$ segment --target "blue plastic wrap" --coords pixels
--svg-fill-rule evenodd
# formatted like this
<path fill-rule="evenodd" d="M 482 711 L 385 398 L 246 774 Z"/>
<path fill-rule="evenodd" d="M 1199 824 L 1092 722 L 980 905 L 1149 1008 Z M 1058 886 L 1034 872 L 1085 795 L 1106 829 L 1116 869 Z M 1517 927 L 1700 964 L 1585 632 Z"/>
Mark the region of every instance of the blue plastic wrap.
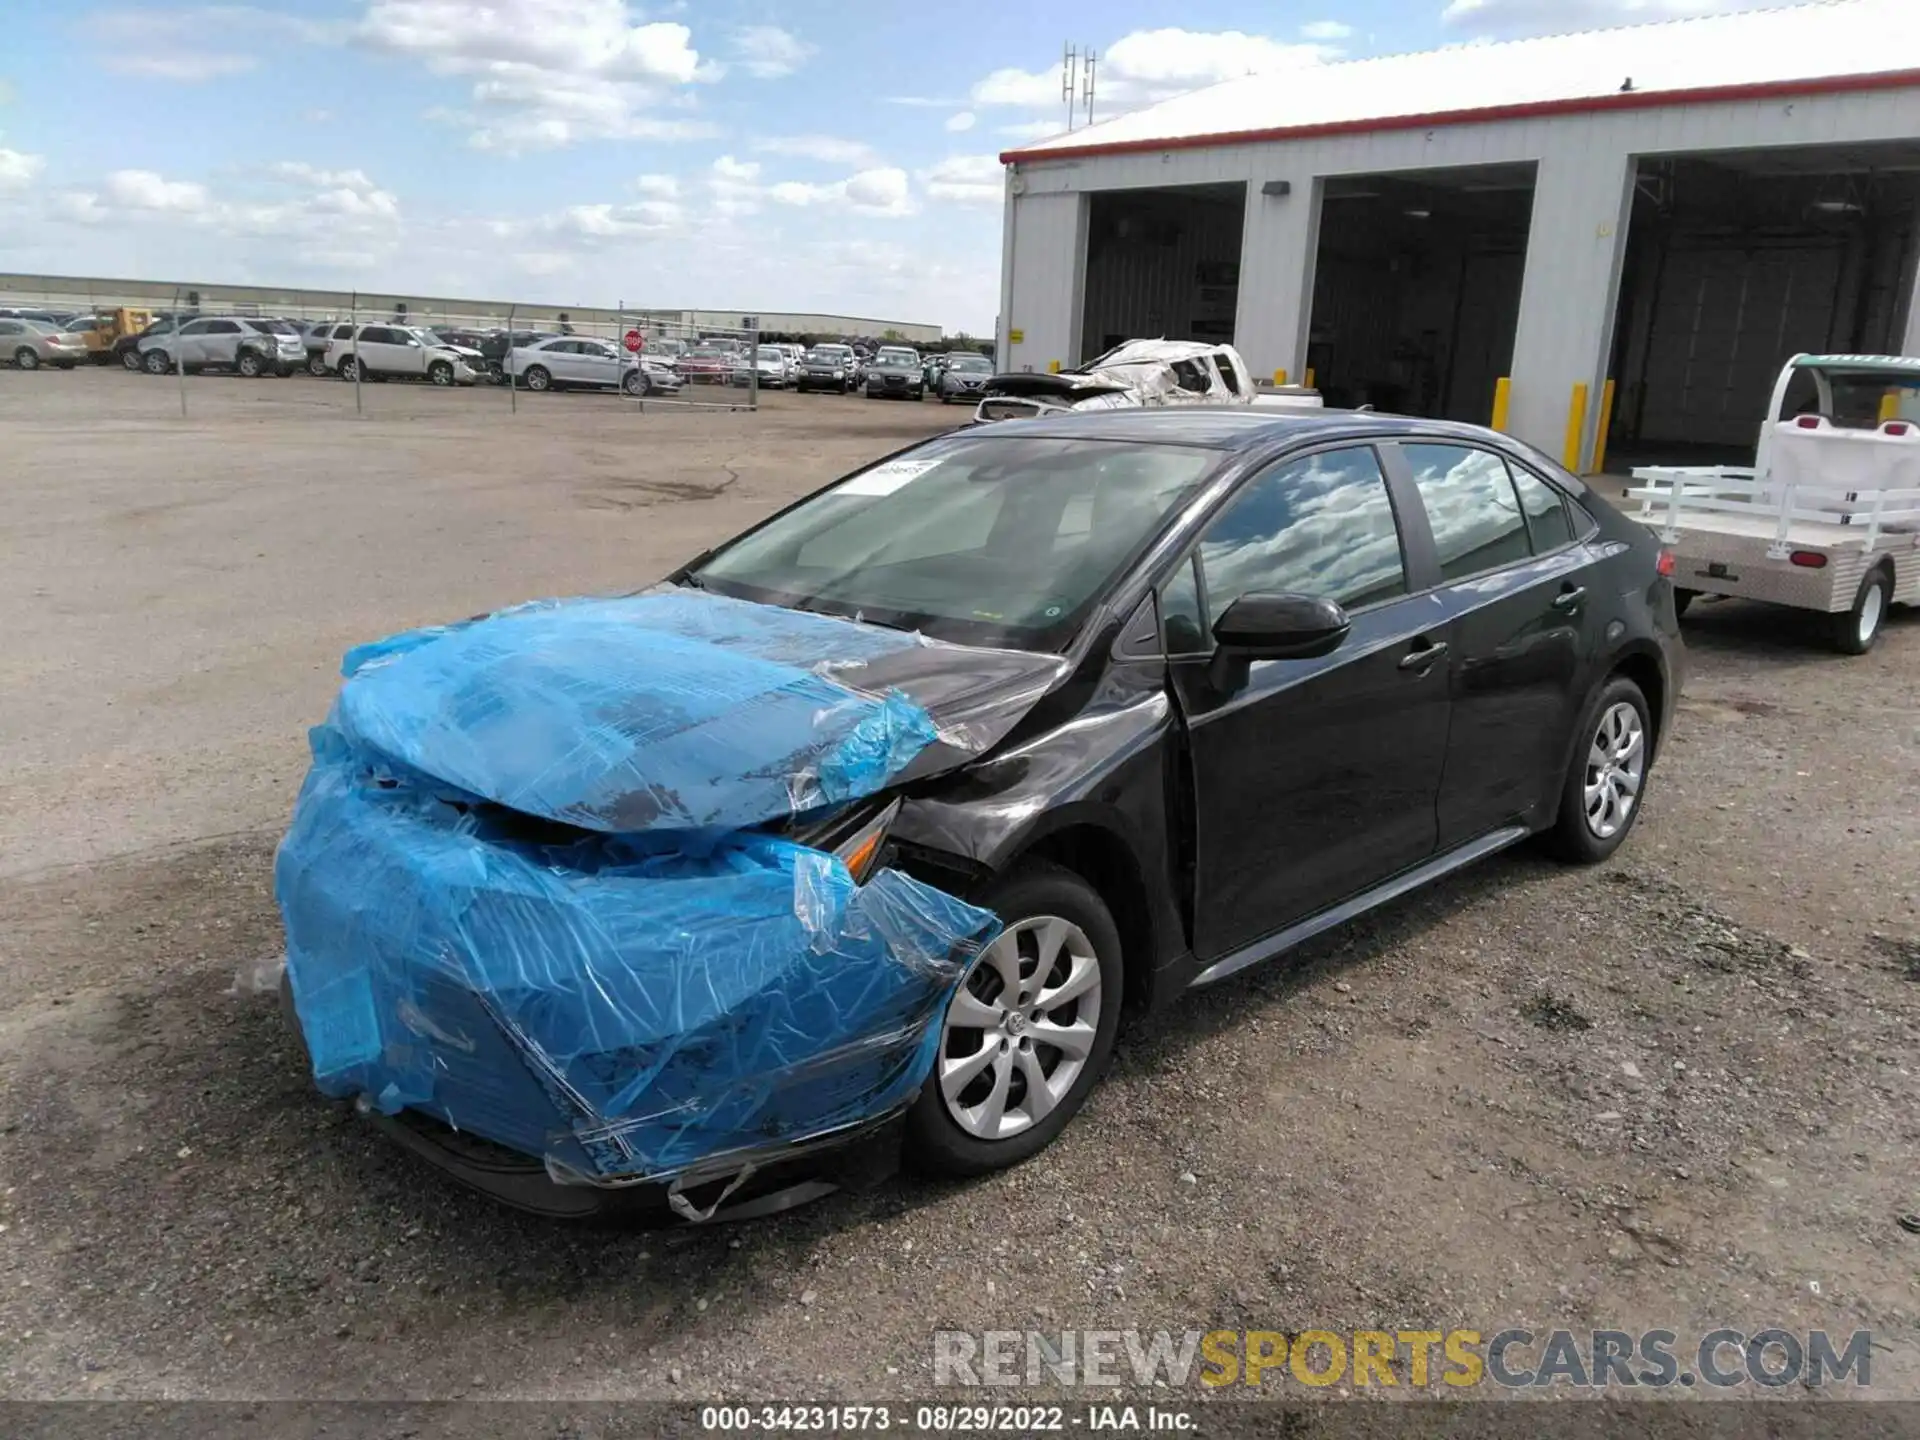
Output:
<path fill-rule="evenodd" d="M 318 1085 L 333 1096 L 364 1096 L 388 1114 L 410 1107 L 589 1179 L 659 1178 L 861 1124 L 909 1102 L 932 1067 L 939 1007 L 998 923 L 991 914 L 889 869 L 857 886 L 838 858 L 760 832 L 716 829 L 879 789 L 919 749 L 926 714 L 898 696 L 868 697 L 791 663 L 819 650 L 810 617 L 697 594 L 528 606 L 478 623 L 405 635 L 353 652 L 335 718 L 312 732 L 314 760 L 276 864 L 276 891 L 288 933 L 288 971 Z M 835 621 L 836 661 L 854 646 L 917 642 Z"/>
<path fill-rule="evenodd" d="M 921 645 L 917 636 L 697 592 L 670 591 L 636 596 L 534 603 L 465 624 L 410 632 L 350 652 L 334 722 L 349 741 L 414 770 L 526 814 L 618 834 L 666 828 L 731 830 L 875 792 L 937 736 L 924 709 L 900 694 L 864 694 L 854 680 L 864 663 Z"/>

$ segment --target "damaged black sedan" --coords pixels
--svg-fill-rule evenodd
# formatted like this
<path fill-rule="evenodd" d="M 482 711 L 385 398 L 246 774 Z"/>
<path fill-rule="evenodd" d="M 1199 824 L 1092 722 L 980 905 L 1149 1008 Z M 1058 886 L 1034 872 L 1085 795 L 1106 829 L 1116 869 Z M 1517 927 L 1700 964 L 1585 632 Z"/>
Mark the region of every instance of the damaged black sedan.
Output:
<path fill-rule="evenodd" d="M 277 865 L 292 999 L 318 1082 L 472 1185 L 555 1215 L 658 1205 L 687 1220 L 761 1213 L 818 1193 L 876 1148 L 935 1172 L 974 1175 L 1017 1163 L 1050 1143 L 1079 1111 L 1111 1053 L 1121 1018 L 1274 957 L 1331 926 L 1532 835 L 1574 863 L 1606 858 L 1630 833 L 1683 677 L 1668 565 L 1652 538 L 1535 451 L 1484 429 L 1374 415 L 1194 409 L 1091 413 L 960 432 L 919 445 L 826 487 L 635 596 L 535 604 L 355 651 Z"/>

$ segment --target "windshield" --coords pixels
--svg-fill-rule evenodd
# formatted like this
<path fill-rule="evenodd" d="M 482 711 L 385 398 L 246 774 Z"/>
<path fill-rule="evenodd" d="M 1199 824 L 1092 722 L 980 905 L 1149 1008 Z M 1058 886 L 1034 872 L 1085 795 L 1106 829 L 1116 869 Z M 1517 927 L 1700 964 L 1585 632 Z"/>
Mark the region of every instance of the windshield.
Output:
<path fill-rule="evenodd" d="M 843 481 L 730 544 L 693 573 L 699 583 L 736 597 L 864 619 L 963 643 L 1057 651 L 1069 642 L 1099 598 L 1220 460 L 1218 452 L 1187 447 L 1057 438 L 1022 438 L 1003 434 L 943 437 Z"/>
<path fill-rule="evenodd" d="M 843 363 L 848 353 L 844 349 L 833 347 L 821 346 L 807 352 L 806 358 L 811 361 L 836 364 Z"/>
<path fill-rule="evenodd" d="M 920 363 L 918 355 L 912 350 L 887 348 L 879 351 L 875 363 L 880 366 L 907 367 L 917 368 Z"/>
<path fill-rule="evenodd" d="M 977 355 L 955 355 L 947 359 L 946 366 L 949 370 L 972 372 L 989 372 L 992 366 L 986 357 Z"/>
<path fill-rule="evenodd" d="M 729 352 L 713 347 L 695 347 L 690 353 L 691 358 L 709 359 L 726 358 Z"/>
<path fill-rule="evenodd" d="M 787 357 L 783 351 L 776 346 L 760 346 L 757 353 L 759 359 L 780 362 L 784 362 Z"/>

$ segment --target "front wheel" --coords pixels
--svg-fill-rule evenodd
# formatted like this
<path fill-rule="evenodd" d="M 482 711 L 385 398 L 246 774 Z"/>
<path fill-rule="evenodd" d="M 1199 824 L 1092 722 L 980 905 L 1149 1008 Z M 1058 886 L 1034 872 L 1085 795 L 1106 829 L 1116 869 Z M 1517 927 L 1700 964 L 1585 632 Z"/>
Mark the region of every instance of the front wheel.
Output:
<path fill-rule="evenodd" d="M 552 385 L 552 378 L 549 371 L 541 366 L 536 365 L 528 368 L 521 378 L 525 388 L 537 392 L 544 392 L 550 390 Z"/>
<path fill-rule="evenodd" d="M 168 373 L 172 368 L 172 359 L 164 350 L 154 349 L 145 353 L 144 366 L 147 373 L 158 376 Z"/>
<path fill-rule="evenodd" d="M 324 378 L 328 372 L 323 353 L 309 354 L 306 364 L 307 373 L 316 378 Z"/>
<path fill-rule="evenodd" d="M 622 378 L 621 388 L 629 397 L 640 397 L 646 395 L 649 391 L 649 385 L 645 376 L 638 371 L 630 372 Z"/>
<path fill-rule="evenodd" d="M 429 367 L 428 376 L 434 386 L 447 387 L 453 386 L 455 378 L 452 365 L 445 362 L 437 362 Z"/>
<path fill-rule="evenodd" d="M 38 368 L 41 362 L 37 351 L 28 346 L 20 346 L 14 354 L 14 362 L 17 368 L 24 370 L 34 370 Z"/>
<path fill-rule="evenodd" d="M 1004 880 L 984 903 L 1001 917 L 1005 929 L 975 960 L 945 1008 L 933 1070 L 906 1118 L 905 1155 L 923 1172 L 975 1176 L 1019 1164 L 1051 1143 L 1081 1108 L 1110 1058 L 1119 1019 L 1123 975 L 1119 932 L 1099 895 L 1078 874 L 1036 861 Z"/>
<path fill-rule="evenodd" d="M 1890 573 L 1884 568 L 1877 568 L 1864 577 L 1850 610 L 1830 615 L 1829 620 L 1831 643 L 1842 653 L 1855 656 L 1866 654 L 1877 642 L 1891 597 L 1892 583 Z"/>
<path fill-rule="evenodd" d="M 123 367 L 132 372 L 140 372 L 142 368 L 142 358 L 137 349 L 127 348 L 121 352 L 120 357 Z"/>
<path fill-rule="evenodd" d="M 1639 814 L 1650 758 L 1652 727 L 1647 700 L 1637 684 L 1623 676 L 1615 676 L 1603 687 L 1583 718 L 1574 758 L 1564 782 L 1558 818 L 1545 838 L 1549 850 L 1564 862 L 1594 864 L 1611 856 L 1624 842 Z"/>

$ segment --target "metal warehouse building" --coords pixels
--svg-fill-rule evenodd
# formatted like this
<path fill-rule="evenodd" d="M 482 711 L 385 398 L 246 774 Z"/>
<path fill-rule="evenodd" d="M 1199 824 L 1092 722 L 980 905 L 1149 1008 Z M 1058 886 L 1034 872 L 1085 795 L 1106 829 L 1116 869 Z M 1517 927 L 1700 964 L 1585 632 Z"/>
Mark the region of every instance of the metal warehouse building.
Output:
<path fill-rule="evenodd" d="M 1083 362 L 1126 337 L 1232 340 L 1258 374 L 1312 375 L 1330 403 L 1497 424 L 1584 469 L 1609 445 L 1614 456 L 1750 448 L 1780 364 L 1795 351 L 1920 353 L 1920 307 L 1914 302 L 1920 177 L 1920 0 L 1829 0 L 1787 8 L 1368 60 L 1235 80 L 1009 153 L 1002 286 L 1002 368 L 1040 370 Z"/>

